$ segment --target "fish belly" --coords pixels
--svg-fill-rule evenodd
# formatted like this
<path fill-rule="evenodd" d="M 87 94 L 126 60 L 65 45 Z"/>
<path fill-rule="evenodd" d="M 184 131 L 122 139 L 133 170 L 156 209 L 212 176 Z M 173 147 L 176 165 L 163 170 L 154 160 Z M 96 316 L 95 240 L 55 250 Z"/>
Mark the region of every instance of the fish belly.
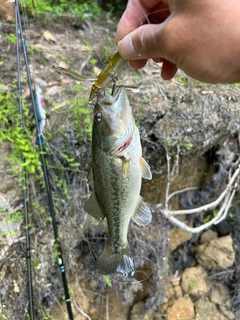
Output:
<path fill-rule="evenodd" d="M 100 272 L 108 274 L 115 272 L 120 272 L 126 274 L 133 272 L 134 268 L 128 244 L 127 237 L 129 222 L 135 211 L 137 206 L 141 187 L 141 172 L 136 163 L 129 159 L 129 174 L 127 178 L 122 171 L 122 164 L 123 160 L 120 158 L 104 155 L 100 149 L 98 158 L 102 161 L 95 161 L 93 165 L 94 184 L 94 188 L 97 200 L 102 211 L 107 220 L 108 230 L 108 239 L 107 244 L 97 263 L 97 267 Z"/>

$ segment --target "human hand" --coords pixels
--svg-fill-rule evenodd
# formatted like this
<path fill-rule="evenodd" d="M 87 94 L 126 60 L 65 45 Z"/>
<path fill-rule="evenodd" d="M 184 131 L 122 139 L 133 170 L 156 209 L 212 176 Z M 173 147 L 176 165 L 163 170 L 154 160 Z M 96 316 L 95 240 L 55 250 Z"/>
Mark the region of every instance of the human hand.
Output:
<path fill-rule="evenodd" d="M 142 68 L 150 58 L 157 62 L 163 62 L 161 76 L 166 80 L 173 78 L 178 68 L 182 70 L 188 75 L 200 81 L 211 83 L 229 83 L 240 82 L 240 0 L 234 0 L 228 1 L 222 0 L 129 0 L 127 7 L 118 25 L 116 36 L 116 40 L 119 52 L 125 59 L 130 60 L 131 67 Z"/>

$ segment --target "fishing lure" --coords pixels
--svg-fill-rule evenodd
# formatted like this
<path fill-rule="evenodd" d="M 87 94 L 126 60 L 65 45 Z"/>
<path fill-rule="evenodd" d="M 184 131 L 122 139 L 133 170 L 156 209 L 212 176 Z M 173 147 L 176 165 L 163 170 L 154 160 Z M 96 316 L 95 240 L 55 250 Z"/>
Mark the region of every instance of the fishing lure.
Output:
<path fill-rule="evenodd" d="M 118 51 L 113 56 L 110 60 L 107 66 L 102 70 L 98 76 L 96 81 L 95 82 L 92 86 L 89 98 L 89 101 L 93 101 L 92 100 L 96 94 L 99 89 L 103 89 L 106 88 L 111 82 L 113 85 L 113 90 L 118 78 L 118 76 L 121 72 L 125 66 L 127 62 L 128 61 L 123 58 L 122 58 Z"/>
<path fill-rule="evenodd" d="M 56 71 L 73 80 L 84 82 L 90 82 L 92 84 L 98 79 L 96 78 L 90 79 L 83 76 L 75 72 L 65 68 L 57 66 L 58 67 L 54 66 L 53 67 Z"/>
<path fill-rule="evenodd" d="M 116 52 L 112 57 L 109 62 L 107 66 L 101 71 L 97 78 L 94 79 L 90 79 L 70 70 L 60 67 L 54 67 L 58 72 L 74 80 L 93 83 L 91 89 L 89 97 L 89 103 L 92 103 L 92 100 L 100 90 L 104 89 L 110 84 L 112 84 L 112 91 L 114 91 L 115 85 L 117 81 L 119 75 L 125 66 L 127 62 L 127 60 L 126 60 L 120 56 L 119 52 Z"/>

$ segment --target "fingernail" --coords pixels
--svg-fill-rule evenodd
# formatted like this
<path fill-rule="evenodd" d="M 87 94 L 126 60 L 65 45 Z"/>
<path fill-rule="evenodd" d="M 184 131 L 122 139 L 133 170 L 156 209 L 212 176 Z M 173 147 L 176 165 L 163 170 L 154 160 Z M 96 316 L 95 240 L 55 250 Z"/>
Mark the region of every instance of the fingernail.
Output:
<path fill-rule="evenodd" d="M 133 43 L 132 38 L 131 36 L 126 36 L 126 37 L 122 39 L 122 40 L 118 42 L 118 50 L 120 54 L 124 59 L 129 60 L 133 59 L 142 55 L 138 53 L 137 52 L 134 47 Z"/>

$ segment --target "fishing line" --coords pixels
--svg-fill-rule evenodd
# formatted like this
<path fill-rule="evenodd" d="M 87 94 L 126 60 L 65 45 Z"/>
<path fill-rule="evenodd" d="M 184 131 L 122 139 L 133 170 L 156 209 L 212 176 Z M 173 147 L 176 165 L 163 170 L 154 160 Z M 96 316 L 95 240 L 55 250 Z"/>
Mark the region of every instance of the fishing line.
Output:
<path fill-rule="evenodd" d="M 24 167 L 22 167 L 22 182 L 23 200 L 24 220 L 26 239 L 25 249 L 26 251 L 27 273 L 27 283 L 28 291 L 29 305 L 28 309 L 30 320 L 34 319 L 33 291 L 32 284 L 31 260 L 30 238 L 29 231 L 29 217 L 28 212 L 27 189 L 27 182 L 26 171 Z M 21 119 L 20 125 L 21 129 L 23 128 L 23 111 L 21 97 L 22 93 L 21 82 L 20 57 L 19 46 L 19 39 L 18 16 L 18 12 L 16 2 L 15 4 L 15 11 L 16 33 L 16 54 L 17 62 L 18 86 L 17 84 L 18 92 L 18 98 L 19 111 Z M 22 162 L 25 163 L 25 159 L 22 154 Z M 22 134 L 22 129 L 20 133 Z"/>
<path fill-rule="evenodd" d="M 33 76 L 33 80 L 34 78 L 34 59 L 33 50 L 31 44 L 32 43 L 29 31 L 30 28 L 29 27 L 27 14 L 26 9 L 25 0 L 23 0 L 22 11 L 23 20 L 24 26 L 24 30 L 26 33 L 27 45 L 28 43 L 27 47 L 30 51 L 30 61 L 32 68 L 31 73 Z M 33 4 L 33 1 L 32 2 Z"/>
<path fill-rule="evenodd" d="M 61 272 L 66 304 L 67 305 L 68 315 L 70 320 L 73 320 L 73 317 L 71 305 L 69 292 L 67 282 L 66 273 L 62 253 L 58 230 L 56 220 L 51 190 L 48 174 L 45 158 L 43 146 L 42 136 L 39 127 L 37 111 L 33 91 L 31 78 L 28 61 L 26 48 L 23 33 L 18 2 L 18 0 L 15 0 L 17 23 L 19 28 L 21 40 L 22 47 L 26 69 L 27 76 L 31 99 L 34 116 L 36 130 L 37 136 L 37 142 L 39 149 L 40 156 L 47 194 L 48 200 L 49 209 L 51 216 L 55 239 L 55 247 L 57 251 L 58 257 L 58 264 Z"/>

